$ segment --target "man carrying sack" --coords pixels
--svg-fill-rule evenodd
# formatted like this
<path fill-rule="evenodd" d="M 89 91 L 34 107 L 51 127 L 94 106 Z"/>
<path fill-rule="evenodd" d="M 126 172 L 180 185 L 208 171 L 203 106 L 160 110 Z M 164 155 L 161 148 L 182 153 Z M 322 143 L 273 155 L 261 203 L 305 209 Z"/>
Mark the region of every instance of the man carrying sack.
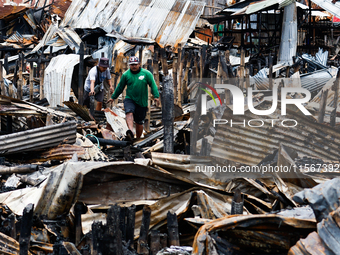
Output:
<path fill-rule="evenodd" d="M 117 87 L 108 102 L 111 102 L 119 96 L 123 91 L 126 86 L 126 96 L 124 100 L 124 107 L 126 115 L 126 122 L 129 129 L 126 134 L 129 141 L 130 140 L 134 139 L 133 128 L 134 121 L 136 125 L 136 138 L 140 138 L 142 134 L 143 130 L 144 119 L 145 119 L 148 107 L 148 86 L 152 87 L 151 88 L 151 93 L 153 94 L 156 104 L 158 104 L 159 98 L 159 94 L 158 89 L 153 77 L 152 73 L 145 69 L 140 66 L 139 58 L 135 56 L 131 56 L 129 60 L 129 70 L 124 72 Z"/>
<path fill-rule="evenodd" d="M 93 96 L 97 102 L 97 104 L 95 110 L 99 111 L 102 109 L 102 105 L 104 96 L 104 80 L 108 80 L 107 81 L 110 87 L 110 93 L 113 93 L 113 88 L 111 84 L 111 77 L 109 68 L 109 59 L 107 58 L 100 58 L 98 66 L 93 66 L 95 67 L 91 68 L 85 81 L 84 88 L 84 97 L 83 104 L 89 108 L 90 108 L 90 97 Z"/>

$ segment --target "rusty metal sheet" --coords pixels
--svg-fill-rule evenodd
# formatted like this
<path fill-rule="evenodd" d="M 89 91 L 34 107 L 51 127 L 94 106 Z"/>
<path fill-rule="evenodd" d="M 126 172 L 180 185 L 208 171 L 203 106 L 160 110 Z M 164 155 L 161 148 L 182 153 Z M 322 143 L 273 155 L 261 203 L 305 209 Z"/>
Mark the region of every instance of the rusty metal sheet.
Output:
<path fill-rule="evenodd" d="M 230 245 L 228 249 L 223 249 L 219 252 L 239 252 L 236 254 L 241 254 L 248 251 L 256 252 L 260 252 L 265 250 L 269 253 L 274 253 L 275 249 L 279 253 L 289 252 L 288 251 L 295 239 L 297 241 L 300 237 L 300 236 L 315 230 L 315 222 L 311 221 L 284 217 L 270 214 L 268 215 L 263 215 L 231 216 L 214 220 L 202 226 L 196 234 L 193 246 L 193 255 L 197 255 L 210 254 L 208 250 L 213 249 L 217 250 L 221 248 L 216 242 L 212 243 L 214 238 L 219 243 L 224 242 Z M 228 238 L 229 242 L 220 239 L 222 237 Z"/>
<path fill-rule="evenodd" d="M 157 43 L 163 47 L 168 45 L 172 46 L 176 48 L 179 43 L 185 43 L 188 39 L 190 35 L 195 28 L 196 23 L 203 12 L 205 4 L 204 2 L 193 2 L 189 1 L 177 0 L 175 4 L 170 12 L 164 21 L 162 26 L 156 38 Z"/>
<path fill-rule="evenodd" d="M 11 20 L 17 17 L 21 14 L 25 12 L 30 9 L 25 6 L 12 6 L 6 5 L 8 6 L 2 6 L 0 9 L 0 20 Z"/>
<path fill-rule="evenodd" d="M 65 14 L 72 2 L 71 0 L 62 0 L 60 1 L 53 1 L 53 4 L 51 5 L 50 14 L 56 14 L 62 19 L 64 18 Z"/>
<path fill-rule="evenodd" d="M 251 165 L 255 165 L 259 163 L 268 155 L 273 153 L 275 149 L 278 149 L 280 144 L 284 145 L 295 150 L 299 153 L 309 156 L 323 159 L 327 161 L 338 160 L 339 156 L 340 140 L 340 133 L 335 129 L 326 125 L 317 123 L 313 117 L 303 115 L 298 109 L 291 109 L 288 107 L 286 116 L 281 115 L 278 109 L 272 114 L 263 118 L 267 120 L 266 123 L 271 123 L 271 119 L 281 120 L 286 119 L 292 119 L 296 120 L 298 124 L 294 127 L 287 128 L 276 123 L 273 127 L 269 124 L 261 128 L 252 128 L 247 125 L 237 125 L 231 128 L 230 124 L 217 126 L 217 131 L 214 138 L 214 145 L 212 148 L 210 156 L 214 156 L 220 158 Z M 258 119 L 258 116 L 250 113 L 250 111 L 246 111 L 244 116 L 233 115 L 232 110 L 227 107 L 222 118 L 228 120 L 233 119 L 233 122 L 243 123 L 244 119 L 246 123 L 252 119 Z M 264 102 L 260 109 L 268 109 L 272 102 Z"/>
<path fill-rule="evenodd" d="M 205 5 L 204 1 L 196 1 L 174 0 L 169 1 L 155 0 L 141 0 L 137 1 L 133 0 L 119 1 L 88 1 L 74 0 L 70 6 L 59 28 L 70 26 L 73 28 L 91 28 L 102 27 L 106 32 L 114 34 L 119 34 L 124 37 L 123 40 L 139 42 L 141 38 L 145 38 L 155 40 L 163 47 L 167 45 L 177 47 L 177 43 L 185 43 L 194 29 L 203 11 Z"/>
<path fill-rule="evenodd" d="M 39 159 L 36 160 L 42 162 L 40 161 L 59 160 L 68 160 L 72 158 L 74 154 L 77 154 L 78 158 L 82 158 L 86 153 L 85 149 L 84 148 L 80 146 L 67 144 L 63 144 L 49 150 L 45 151 L 39 155 Z"/>

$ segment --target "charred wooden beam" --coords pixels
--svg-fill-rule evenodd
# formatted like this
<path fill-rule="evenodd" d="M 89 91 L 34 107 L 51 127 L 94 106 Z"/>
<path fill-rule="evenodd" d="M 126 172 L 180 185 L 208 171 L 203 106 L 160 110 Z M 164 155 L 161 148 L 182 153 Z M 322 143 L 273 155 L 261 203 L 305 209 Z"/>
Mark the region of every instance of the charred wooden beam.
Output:
<path fill-rule="evenodd" d="M 86 205 L 85 207 L 83 203 L 78 203 L 80 202 L 76 203 L 74 207 L 75 217 L 75 221 L 74 225 L 75 231 L 75 243 L 77 246 L 80 242 L 83 235 L 82 229 L 81 214 L 85 213 L 87 210 Z"/>
<path fill-rule="evenodd" d="M 174 96 L 174 98 L 177 102 L 177 96 L 178 84 L 177 75 L 178 63 L 178 59 L 176 56 L 173 60 L 173 66 L 172 64 L 173 74 Z"/>
<path fill-rule="evenodd" d="M 137 246 L 137 253 L 142 254 L 148 255 L 149 254 L 148 241 L 148 236 L 151 214 L 151 210 L 149 206 L 144 206 L 143 211 L 142 221 L 140 230 L 140 234 Z"/>
<path fill-rule="evenodd" d="M 119 228 L 121 232 L 122 240 L 126 240 L 126 216 L 127 208 L 125 207 L 120 207 L 119 216 Z"/>
<path fill-rule="evenodd" d="M 154 230 L 152 231 L 151 232 L 150 250 L 150 255 L 156 255 L 161 249 L 160 236 L 160 232 L 157 230 Z"/>
<path fill-rule="evenodd" d="M 164 127 L 164 147 L 163 152 L 168 153 L 173 153 L 174 151 L 174 147 L 173 143 L 174 139 L 174 102 L 173 83 L 171 77 L 168 75 L 164 77 L 163 84 L 163 94 L 162 92 L 163 100 L 163 108 L 167 110 L 163 111 L 162 112 L 162 120 Z"/>
<path fill-rule="evenodd" d="M 126 242 L 129 243 L 130 243 L 130 247 L 133 248 L 134 244 L 134 238 L 135 220 L 136 207 L 137 206 L 133 205 L 127 208 L 127 214 L 126 231 Z"/>
<path fill-rule="evenodd" d="M 29 250 L 30 244 L 31 231 L 33 220 L 33 215 L 34 205 L 32 204 L 28 204 L 24 209 L 22 219 L 21 221 L 20 234 L 19 242 L 20 246 L 20 255 L 27 255 Z"/>
<path fill-rule="evenodd" d="M 319 123 L 323 123 L 324 122 L 324 118 L 325 114 L 326 106 L 328 94 L 328 90 L 323 90 L 321 95 L 321 99 L 319 108 L 318 117 L 318 121 Z"/>
<path fill-rule="evenodd" d="M 23 81 L 23 73 L 22 75 L 23 71 L 24 61 L 23 53 L 19 53 L 19 64 L 18 62 L 19 68 L 19 76 L 17 89 L 18 99 L 20 99 L 21 100 L 23 95 L 22 91 Z"/>
<path fill-rule="evenodd" d="M 34 78 L 33 62 L 31 62 L 30 65 L 29 83 L 29 90 L 30 98 L 30 102 L 33 102 L 34 92 L 34 86 L 33 82 Z"/>
<path fill-rule="evenodd" d="M 1 61 L 0 62 L 0 81 L 1 95 L 6 95 L 5 84 L 4 85 L 3 74 L 3 65 Z"/>
<path fill-rule="evenodd" d="M 165 233 L 161 234 L 160 235 L 160 239 L 161 247 L 162 249 L 168 247 L 168 235 Z"/>
<path fill-rule="evenodd" d="M 120 209 L 121 209 L 118 205 L 114 205 L 109 208 L 107 216 L 107 231 L 105 231 L 105 236 L 107 237 L 104 237 L 105 242 L 105 246 L 107 247 L 106 251 L 104 251 L 104 254 L 109 254 L 118 255 L 123 254 L 122 239 L 122 234 L 120 228 L 119 230 Z"/>
<path fill-rule="evenodd" d="M 173 214 L 169 211 L 167 215 L 167 223 L 169 239 L 169 244 L 172 245 L 176 246 L 180 246 L 179 238 L 178 225 L 177 217 L 176 213 Z"/>
<path fill-rule="evenodd" d="M 181 89 L 183 81 L 182 82 L 183 77 L 183 73 L 184 57 L 184 48 L 182 51 L 181 44 L 179 44 L 178 47 L 178 54 L 179 68 L 178 72 L 179 72 L 178 86 L 177 91 L 177 105 L 180 107 L 182 107 L 182 96 Z"/>
<path fill-rule="evenodd" d="M 84 44 L 85 43 L 81 42 L 79 50 L 79 66 L 78 83 L 78 101 L 80 105 L 83 105 L 83 91 L 84 83 L 83 79 L 84 75 Z M 94 116 L 93 114 L 92 116 Z"/>
<path fill-rule="evenodd" d="M 336 79 L 333 84 L 332 89 L 334 92 L 334 97 L 333 101 L 334 109 L 331 114 L 331 117 L 330 124 L 333 128 L 334 127 L 336 123 L 336 115 L 338 103 L 339 92 L 340 82 L 340 68 L 338 68 L 337 78 Z"/>
<path fill-rule="evenodd" d="M 273 59 L 270 53 L 269 58 L 269 89 L 272 90 L 273 88 Z"/>
<path fill-rule="evenodd" d="M 103 254 L 103 250 L 102 241 L 104 238 L 104 231 L 102 222 L 94 222 L 92 225 L 92 247 L 91 254 L 96 255 Z"/>

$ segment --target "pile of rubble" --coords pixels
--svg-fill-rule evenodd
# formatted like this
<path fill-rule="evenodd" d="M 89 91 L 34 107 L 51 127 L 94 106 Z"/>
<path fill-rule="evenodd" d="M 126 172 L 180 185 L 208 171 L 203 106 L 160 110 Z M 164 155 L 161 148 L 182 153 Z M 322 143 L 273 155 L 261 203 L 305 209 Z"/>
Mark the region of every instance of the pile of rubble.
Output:
<path fill-rule="evenodd" d="M 8 22 L 24 17 L 27 31 L 35 24 L 35 35 L 29 38 L 17 32 L 0 43 L 0 51 L 5 52 L 6 47 L 21 48 L 14 55 L 2 54 L 0 64 L 0 254 L 213 254 L 338 254 L 340 245 L 337 239 L 340 225 L 340 198 L 338 173 L 340 168 L 339 101 L 340 74 L 338 52 L 319 49 L 312 54 L 295 54 L 286 61 L 280 61 L 271 48 L 256 53 L 247 51 L 242 38 L 238 48 L 233 46 L 234 38 L 223 37 L 218 40 L 191 38 L 206 3 L 202 1 L 174 1 L 165 6 L 159 0 L 137 6 L 133 1 L 76 1 L 57 3 L 36 8 L 9 8 Z M 123 106 L 124 93 L 111 104 L 105 105 L 102 111 L 95 111 L 94 103 L 88 108 L 82 105 L 83 85 L 88 70 L 95 65 L 100 57 L 109 57 L 112 84 L 116 88 L 122 74 L 128 69 L 127 58 L 138 54 L 143 67 L 152 73 L 161 95 L 161 106 L 154 105 L 151 95 L 142 139 L 125 140 L 127 128 Z M 150 18 L 142 26 L 139 20 L 147 13 Z M 262 14 L 262 3 L 247 7 L 251 12 L 257 5 Z M 110 97 L 109 86 L 105 84 L 105 99 Z M 280 45 L 281 56 L 286 46 Z M 52 11 L 64 19 L 50 15 Z"/>

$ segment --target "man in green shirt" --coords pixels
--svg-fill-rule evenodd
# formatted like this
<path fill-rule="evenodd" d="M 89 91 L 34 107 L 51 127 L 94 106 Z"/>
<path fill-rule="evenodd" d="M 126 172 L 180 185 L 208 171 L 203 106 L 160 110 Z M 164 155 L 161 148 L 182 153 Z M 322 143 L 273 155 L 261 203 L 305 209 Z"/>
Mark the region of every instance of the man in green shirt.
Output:
<path fill-rule="evenodd" d="M 133 129 L 133 122 L 137 123 L 136 124 L 136 138 L 140 138 L 142 134 L 144 121 L 148 107 L 148 84 L 151 88 L 151 92 L 154 96 L 154 100 L 158 103 L 159 99 L 159 94 L 157 86 L 155 82 L 152 74 L 148 70 L 141 68 L 139 58 L 135 56 L 131 56 L 129 60 L 129 65 L 130 69 L 124 72 L 117 87 L 111 97 L 107 103 L 111 102 L 119 96 L 123 91 L 126 85 L 126 96 L 124 100 L 124 107 L 126 115 L 126 119 L 127 125 L 129 129 L 126 134 L 129 139 L 132 139 L 134 136 L 132 131 Z"/>

